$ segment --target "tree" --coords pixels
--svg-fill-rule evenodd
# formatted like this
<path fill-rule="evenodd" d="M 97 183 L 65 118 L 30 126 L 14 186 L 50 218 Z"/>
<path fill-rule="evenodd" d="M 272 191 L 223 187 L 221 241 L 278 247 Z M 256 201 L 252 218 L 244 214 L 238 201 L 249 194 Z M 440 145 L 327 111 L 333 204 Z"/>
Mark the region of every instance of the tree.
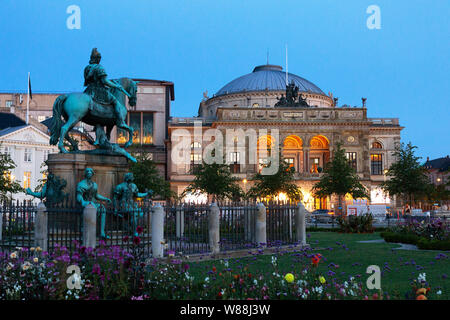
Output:
<path fill-rule="evenodd" d="M 385 192 L 387 192 L 391 195 L 397 195 L 408 201 L 411 206 L 415 195 L 423 194 L 427 192 L 428 180 L 426 174 L 426 170 L 419 162 L 420 157 L 415 156 L 414 151 L 417 147 L 412 145 L 410 141 L 406 146 L 403 142 L 398 146 L 393 154 L 397 161 L 391 165 L 386 174 L 390 179 L 381 184 L 381 186 Z"/>
<path fill-rule="evenodd" d="M 345 150 L 342 148 L 340 143 L 338 143 L 336 149 L 333 154 L 332 160 L 325 165 L 324 169 L 324 173 L 319 182 L 314 185 L 312 189 L 313 193 L 316 197 L 321 197 L 330 196 L 335 193 L 338 197 L 338 204 L 341 215 L 342 213 L 342 199 L 346 194 L 350 194 L 354 198 L 370 198 L 367 189 L 360 183 L 359 178 L 354 170 L 349 163 L 349 162 L 345 155 Z"/>
<path fill-rule="evenodd" d="M 130 172 L 132 172 L 134 176 L 134 182 L 141 192 L 144 192 L 144 190 L 152 190 L 154 195 L 158 195 L 165 199 L 171 198 L 175 196 L 175 194 L 170 188 L 169 182 L 164 179 L 160 174 L 157 168 L 155 163 L 149 157 L 147 153 L 143 152 L 136 156 L 137 162 L 132 164 L 130 168 Z"/>
<path fill-rule="evenodd" d="M 303 197 L 299 187 L 293 182 L 295 169 L 285 162 L 280 155 L 278 159 L 280 158 L 278 170 L 274 175 L 263 175 L 259 172 L 251 179 L 255 182 L 248 192 L 248 196 L 252 198 L 267 197 L 271 199 L 280 193 L 284 193 L 292 200 L 301 200 Z M 270 165 L 268 164 L 264 166 Z"/>
<path fill-rule="evenodd" d="M 237 183 L 238 179 L 232 176 L 229 166 L 226 164 L 222 164 L 216 163 L 208 164 L 203 161 L 197 166 L 194 172 L 195 178 L 182 194 L 184 195 L 189 192 L 193 193 L 198 192 L 205 193 L 209 196 L 213 196 L 213 201 L 220 200 L 226 198 L 235 200 L 241 198 L 243 192 Z"/>
<path fill-rule="evenodd" d="M 20 192 L 24 191 L 19 182 L 15 181 L 11 175 L 11 171 L 17 166 L 8 154 L 0 153 L 0 201 L 7 201 L 13 197 L 8 197 L 8 193 L 14 194 Z"/>

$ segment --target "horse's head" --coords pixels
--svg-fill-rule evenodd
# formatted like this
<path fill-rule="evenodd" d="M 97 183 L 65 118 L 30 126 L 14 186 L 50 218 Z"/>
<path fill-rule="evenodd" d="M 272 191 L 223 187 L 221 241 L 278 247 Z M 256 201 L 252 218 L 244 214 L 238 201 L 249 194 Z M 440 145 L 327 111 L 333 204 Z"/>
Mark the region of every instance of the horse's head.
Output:
<path fill-rule="evenodd" d="M 136 107 L 137 95 L 137 82 L 133 81 L 133 80 L 128 78 L 128 82 L 127 80 L 128 85 L 125 88 L 125 90 L 129 93 L 131 97 L 129 99 L 129 105 L 134 107 L 135 105 Z"/>
<path fill-rule="evenodd" d="M 122 87 L 127 91 L 130 96 L 129 99 L 129 105 L 134 107 L 135 105 L 136 107 L 137 95 L 137 82 L 136 82 L 129 78 L 121 78 L 117 80 L 112 80 L 119 82 Z M 121 91 L 117 91 L 118 94 Z"/>

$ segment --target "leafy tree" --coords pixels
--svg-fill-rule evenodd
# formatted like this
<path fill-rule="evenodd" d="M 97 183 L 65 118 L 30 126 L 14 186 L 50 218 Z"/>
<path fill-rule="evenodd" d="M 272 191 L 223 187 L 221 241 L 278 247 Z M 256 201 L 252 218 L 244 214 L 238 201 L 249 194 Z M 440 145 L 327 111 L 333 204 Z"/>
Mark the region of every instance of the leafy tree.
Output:
<path fill-rule="evenodd" d="M 12 195 L 13 194 L 24 191 L 19 182 L 15 181 L 16 180 L 11 179 L 11 171 L 17 166 L 8 154 L 0 153 L 0 201 L 6 201 L 12 198 Z M 9 198 L 7 193 L 10 193 L 11 195 Z"/>
<path fill-rule="evenodd" d="M 132 164 L 130 168 L 130 172 L 132 172 L 134 176 L 134 182 L 142 193 L 145 190 L 152 190 L 154 195 L 158 195 L 164 199 L 172 198 L 176 195 L 170 188 L 169 182 L 164 179 L 160 174 L 157 168 L 155 163 L 149 157 L 148 153 L 142 152 L 136 156 L 137 162 Z"/>
<path fill-rule="evenodd" d="M 419 162 L 420 157 L 417 157 L 414 153 L 414 149 L 418 148 L 412 145 L 410 141 L 407 145 L 401 143 L 393 154 L 397 160 L 391 165 L 386 174 L 390 179 L 381 184 L 384 191 L 389 193 L 391 195 L 397 195 L 408 201 L 411 206 L 415 195 L 420 195 L 427 192 L 428 180 L 426 174 L 426 170 Z"/>
<path fill-rule="evenodd" d="M 258 173 L 251 179 L 255 182 L 248 192 L 248 197 L 255 198 L 260 197 L 272 199 L 280 193 L 284 193 L 292 200 L 301 200 L 303 197 L 299 187 L 293 182 L 295 169 L 282 160 L 281 153 L 279 157 L 280 161 L 279 162 L 278 171 L 272 175 L 265 175 Z M 270 165 L 270 163 L 265 165 L 266 167 Z"/>
<path fill-rule="evenodd" d="M 360 183 L 359 178 L 354 170 L 349 163 L 349 162 L 345 155 L 345 150 L 342 148 L 340 143 L 338 143 L 336 149 L 333 154 L 332 160 L 325 165 L 324 170 L 324 174 L 321 178 L 320 181 L 315 184 L 312 189 L 313 193 L 316 197 L 321 197 L 330 196 L 334 194 L 338 196 L 338 204 L 339 208 L 342 208 L 342 199 L 346 194 L 350 194 L 354 198 L 369 198 L 368 190 Z M 342 209 L 340 209 L 340 213 L 342 214 Z"/>
<path fill-rule="evenodd" d="M 243 193 L 237 182 L 238 178 L 233 177 L 229 167 L 229 165 L 216 163 L 208 164 L 203 161 L 196 167 L 194 172 L 195 178 L 182 194 L 201 192 L 213 197 L 212 201 L 214 201 L 226 198 L 236 200 L 242 197 Z"/>

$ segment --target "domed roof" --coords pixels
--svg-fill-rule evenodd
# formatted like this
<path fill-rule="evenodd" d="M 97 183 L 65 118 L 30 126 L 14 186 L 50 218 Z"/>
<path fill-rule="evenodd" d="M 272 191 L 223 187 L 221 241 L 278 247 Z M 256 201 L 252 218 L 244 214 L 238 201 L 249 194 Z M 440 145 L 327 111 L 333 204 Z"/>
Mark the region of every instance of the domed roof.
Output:
<path fill-rule="evenodd" d="M 215 96 L 223 95 L 233 93 L 253 91 L 265 91 L 266 89 L 270 91 L 284 91 L 286 88 L 286 74 L 281 66 L 273 65 L 262 65 L 254 68 L 253 72 L 240 77 L 233 80 L 220 89 Z M 294 82 L 301 92 L 310 92 L 325 95 L 321 89 L 311 82 L 301 77 L 294 74 L 288 73 L 288 83 Z"/>

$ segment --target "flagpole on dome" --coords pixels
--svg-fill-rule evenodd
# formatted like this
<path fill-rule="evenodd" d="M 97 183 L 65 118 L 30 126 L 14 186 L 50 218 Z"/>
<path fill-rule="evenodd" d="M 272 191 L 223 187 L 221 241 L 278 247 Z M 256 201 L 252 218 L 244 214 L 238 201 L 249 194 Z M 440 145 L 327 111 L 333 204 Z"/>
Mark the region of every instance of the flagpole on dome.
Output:
<path fill-rule="evenodd" d="M 285 76 L 286 87 L 288 84 L 288 46 L 286 42 L 286 78 Z"/>

